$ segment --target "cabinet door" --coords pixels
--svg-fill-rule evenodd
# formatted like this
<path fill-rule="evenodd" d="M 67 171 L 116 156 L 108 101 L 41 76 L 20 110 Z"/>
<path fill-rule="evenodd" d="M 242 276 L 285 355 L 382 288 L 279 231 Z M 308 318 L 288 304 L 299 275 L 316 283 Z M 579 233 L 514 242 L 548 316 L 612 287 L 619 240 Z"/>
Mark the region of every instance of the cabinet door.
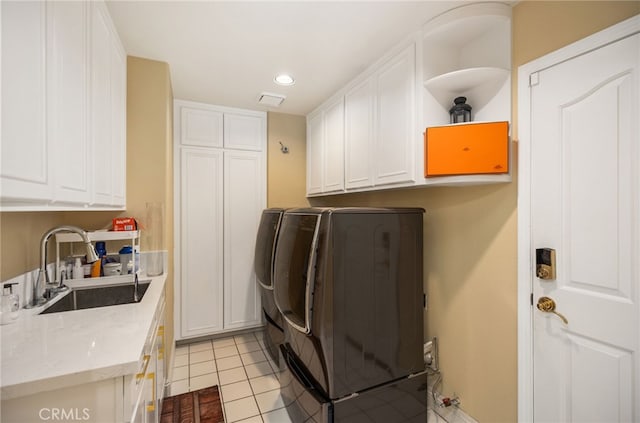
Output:
<path fill-rule="evenodd" d="M 182 145 L 208 147 L 223 147 L 223 116 L 222 112 L 210 110 L 206 108 L 202 107 L 191 106 L 176 102 L 176 115 L 179 111 L 180 122 L 179 138 Z"/>
<path fill-rule="evenodd" d="M 374 150 L 373 126 L 375 97 L 375 88 L 373 78 L 368 78 L 349 91 L 345 96 L 345 185 L 347 189 L 354 188 L 369 187 L 373 185 L 373 175 L 372 158 Z"/>
<path fill-rule="evenodd" d="M 55 192 L 54 197 L 56 202 L 86 204 L 90 203 L 89 156 L 87 137 L 87 83 L 88 75 L 87 42 L 88 38 L 87 27 L 89 2 L 52 2 L 48 4 L 47 75 L 47 84 L 48 104 L 47 108 L 49 143 L 53 149 L 52 154 L 55 166 Z"/>
<path fill-rule="evenodd" d="M 181 152 L 181 163 L 180 246 L 180 261 L 181 265 L 180 286 L 180 307 L 181 337 L 189 337 L 210 334 L 223 329 L 223 168 L 223 154 L 220 150 L 191 148 L 182 147 Z M 249 196 L 248 192 L 239 194 Z"/>
<path fill-rule="evenodd" d="M 322 113 L 320 112 L 307 118 L 307 194 L 322 193 L 322 163 L 323 157 L 322 155 L 323 147 L 322 143 L 323 139 L 323 130 Z"/>
<path fill-rule="evenodd" d="M 327 192 L 340 191 L 344 189 L 344 100 L 341 96 L 340 99 L 328 106 L 323 113 L 324 127 L 323 150 L 324 155 L 323 160 L 323 180 L 322 191 Z"/>
<path fill-rule="evenodd" d="M 45 131 L 45 87 L 46 9 L 51 4 L 47 2 L 0 2 L 1 14 L 2 95 L 0 189 L 3 206 L 22 200 L 35 201 L 39 204 L 45 203 L 53 197 L 52 172 L 49 159 L 49 146 Z"/>
<path fill-rule="evenodd" d="M 164 388 L 166 373 L 165 344 L 165 338 L 164 331 L 165 323 L 164 304 L 162 307 L 162 312 L 158 318 L 158 327 L 156 333 L 156 376 L 155 381 L 156 385 L 155 389 L 156 409 L 156 417 L 161 415 L 164 392 Z"/>
<path fill-rule="evenodd" d="M 112 32 L 111 45 L 111 97 L 111 105 L 112 127 L 111 137 L 112 141 L 111 148 L 113 168 L 113 188 L 111 205 L 121 207 L 125 207 L 126 203 L 126 123 L 127 61 L 126 54 L 118 37 L 114 32 Z"/>
<path fill-rule="evenodd" d="M 232 113 L 224 112 L 224 148 L 246 150 L 263 151 L 265 146 L 266 120 L 264 116 L 257 116 L 248 114 L 236 113 Z"/>
<path fill-rule="evenodd" d="M 93 195 L 93 203 L 99 205 L 110 205 L 112 201 L 113 187 L 113 177 L 112 128 L 111 87 L 111 38 L 109 22 L 109 16 L 103 4 L 91 2 L 91 90 L 90 94 L 91 102 L 92 141 Z"/>
<path fill-rule="evenodd" d="M 151 356 L 145 377 L 146 383 L 143 389 L 143 393 L 145 414 L 145 423 L 158 423 L 158 415 L 161 411 L 157 410 L 156 401 L 156 374 L 157 367 L 156 356 L 157 351 L 155 345 L 151 352 Z"/>
<path fill-rule="evenodd" d="M 126 177 L 126 54 L 114 29 L 106 6 L 100 2 L 91 2 L 91 84 L 90 99 L 91 109 L 93 182 L 93 204 L 98 205 L 123 207 L 125 203 Z"/>
<path fill-rule="evenodd" d="M 259 293 L 253 266 L 256 234 L 262 210 L 265 206 L 265 193 L 266 189 L 263 166 L 263 153 L 236 151 L 224 151 L 224 179 L 225 183 L 224 200 L 224 300 L 224 329 L 234 329 L 258 325 L 261 321 Z"/>
<path fill-rule="evenodd" d="M 414 165 L 414 140 L 416 136 L 414 132 L 415 108 L 415 45 L 414 43 L 384 65 L 376 74 L 377 97 L 375 167 L 375 185 L 415 181 Z"/>

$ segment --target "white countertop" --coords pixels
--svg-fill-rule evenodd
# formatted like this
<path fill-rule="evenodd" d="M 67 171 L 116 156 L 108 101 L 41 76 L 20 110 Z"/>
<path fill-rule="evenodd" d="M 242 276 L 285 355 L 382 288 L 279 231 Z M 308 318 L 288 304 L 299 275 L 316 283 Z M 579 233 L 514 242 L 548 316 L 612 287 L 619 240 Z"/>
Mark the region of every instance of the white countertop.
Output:
<path fill-rule="evenodd" d="M 166 275 L 154 277 L 140 276 L 140 281 L 152 280 L 141 301 L 136 303 L 39 315 L 34 313 L 39 311 L 22 310 L 19 318 L 13 323 L 1 326 L 0 384 L 1 398 L 5 400 L 41 392 L 135 373 L 138 369 L 138 363 L 159 301 L 164 291 Z"/>

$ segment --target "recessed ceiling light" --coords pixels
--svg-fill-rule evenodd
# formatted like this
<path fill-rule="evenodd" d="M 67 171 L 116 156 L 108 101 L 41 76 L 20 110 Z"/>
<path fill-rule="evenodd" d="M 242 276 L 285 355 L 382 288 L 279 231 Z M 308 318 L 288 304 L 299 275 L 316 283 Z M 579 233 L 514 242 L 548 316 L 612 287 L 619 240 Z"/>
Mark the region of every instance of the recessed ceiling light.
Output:
<path fill-rule="evenodd" d="M 285 86 L 295 85 L 295 81 L 294 79 L 291 75 L 282 73 L 284 74 L 279 74 L 275 76 L 274 80 L 277 84 Z"/>

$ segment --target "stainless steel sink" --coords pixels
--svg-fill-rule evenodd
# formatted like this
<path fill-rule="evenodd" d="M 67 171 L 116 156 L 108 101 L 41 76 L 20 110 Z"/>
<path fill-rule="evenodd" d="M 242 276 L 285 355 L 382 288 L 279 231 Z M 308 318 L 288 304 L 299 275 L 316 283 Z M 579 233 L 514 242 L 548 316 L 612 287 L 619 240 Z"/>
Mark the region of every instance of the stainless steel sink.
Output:
<path fill-rule="evenodd" d="M 134 303 L 134 284 L 128 284 L 126 285 L 118 285 L 103 287 L 82 288 L 74 289 L 67 294 L 61 299 L 45 309 L 39 314 L 45 314 L 75 310 Z M 148 289 L 150 281 L 140 281 L 138 290 L 140 301 Z"/>

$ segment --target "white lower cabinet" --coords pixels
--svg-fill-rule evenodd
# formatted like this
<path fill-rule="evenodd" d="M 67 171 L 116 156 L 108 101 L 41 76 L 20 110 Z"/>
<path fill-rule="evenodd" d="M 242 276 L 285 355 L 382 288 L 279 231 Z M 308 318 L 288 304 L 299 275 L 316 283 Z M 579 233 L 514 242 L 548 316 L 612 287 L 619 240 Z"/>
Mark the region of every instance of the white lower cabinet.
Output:
<path fill-rule="evenodd" d="M 158 423 L 160 419 L 166 372 L 164 332 L 164 311 L 165 301 L 163 296 L 160 300 L 139 361 L 136 373 L 57 389 L 2 401 L 2 421 L 17 423 L 31 423 L 37 421 L 82 421 L 90 423 L 112 422 L 117 423 Z"/>
<path fill-rule="evenodd" d="M 166 363 L 164 359 L 165 344 L 164 339 L 164 299 L 162 299 L 144 347 L 139 364 L 137 373 L 124 378 L 124 390 L 123 413 L 125 422 L 138 423 L 158 423 L 160 420 L 166 371 Z"/>
<path fill-rule="evenodd" d="M 223 125 L 234 125 L 222 131 L 226 136 L 231 133 L 237 138 L 230 144 L 225 139 L 222 145 L 238 145 L 243 148 L 198 147 L 189 145 L 197 128 L 189 128 L 189 119 L 184 119 L 185 109 L 191 116 L 199 114 L 198 103 L 175 101 L 175 157 L 180 157 L 175 170 L 176 199 L 175 203 L 176 275 L 176 339 L 184 339 L 258 326 L 261 322 L 259 293 L 253 270 L 253 259 L 256 234 L 262 210 L 266 205 L 266 113 L 247 111 L 242 113 L 230 112 L 228 108 L 219 108 L 225 117 Z M 217 106 L 202 105 L 202 113 L 212 116 Z M 182 134 L 192 134 L 188 140 L 181 139 Z M 238 126 L 244 123 L 251 126 L 244 129 Z M 246 150 L 248 145 L 261 151 Z M 257 118 L 265 121 L 258 125 Z"/>

